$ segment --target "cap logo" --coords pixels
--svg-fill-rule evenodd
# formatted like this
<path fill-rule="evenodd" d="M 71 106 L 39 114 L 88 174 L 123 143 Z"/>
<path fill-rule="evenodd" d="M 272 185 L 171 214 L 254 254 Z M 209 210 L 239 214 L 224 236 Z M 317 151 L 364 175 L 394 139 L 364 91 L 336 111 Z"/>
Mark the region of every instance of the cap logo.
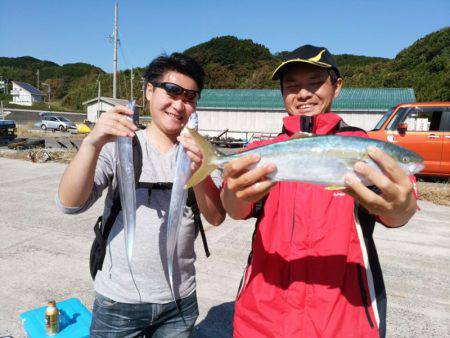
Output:
<path fill-rule="evenodd" d="M 327 50 L 325 49 L 324 49 L 315 56 L 308 59 L 308 61 L 315 62 L 319 62 L 322 57 L 322 54 Z"/>

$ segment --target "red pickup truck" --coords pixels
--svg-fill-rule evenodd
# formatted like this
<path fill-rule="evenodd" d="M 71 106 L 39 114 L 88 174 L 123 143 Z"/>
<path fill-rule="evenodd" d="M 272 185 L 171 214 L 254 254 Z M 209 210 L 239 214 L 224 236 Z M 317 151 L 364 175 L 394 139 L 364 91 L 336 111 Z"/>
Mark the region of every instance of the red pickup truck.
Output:
<path fill-rule="evenodd" d="M 415 102 L 401 104 L 389 110 L 381 119 L 373 130 L 368 133 L 370 138 L 391 142 L 409 149 L 421 155 L 424 159 L 425 169 L 419 174 L 434 176 L 443 176 L 450 177 L 450 102 Z"/>

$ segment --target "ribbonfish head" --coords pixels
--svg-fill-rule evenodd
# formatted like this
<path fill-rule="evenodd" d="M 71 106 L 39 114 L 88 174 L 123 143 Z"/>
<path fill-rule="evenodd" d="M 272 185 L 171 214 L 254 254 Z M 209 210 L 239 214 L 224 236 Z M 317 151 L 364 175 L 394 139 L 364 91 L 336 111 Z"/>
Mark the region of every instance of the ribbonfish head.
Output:
<path fill-rule="evenodd" d="M 277 170 L 268 176 L 275 181 L 299 181 L 323 186 L 329 189 L 345 189 L 345 177 L 348 173 L 352 173 L 359 177 L 363 184 L 370 185 L 371 183 L 365 180 L 352 170 L 356 162 L 361 161 L 366 163 L 373 168 L 381 171 L 377 164 L 368 156 L 368 147 L 375 146 L 394 158 L 406 175 L 414 175 L 423 169 L 423 158 L 417 154 L 405 148 L 390 143 L 362 137 L 331 135 L 325 136 L 316 136 L 296 138 L 255 148 L 235 154 L 226 156 L 217 151 L 212 144 L 207 141 L 195 130 L 188 129 L 189 133 L 203 153 L 203 164 L 194 174 L 187 184 L 185 188 L 194 186 L 200 182 L 212 171 L 217 168 L 223 168 L 224 164 L 241 157 L 255 153 L 260 155 L 261 159 L 256 166 L 262 166 L 268 163 L 276 164 Z"/>

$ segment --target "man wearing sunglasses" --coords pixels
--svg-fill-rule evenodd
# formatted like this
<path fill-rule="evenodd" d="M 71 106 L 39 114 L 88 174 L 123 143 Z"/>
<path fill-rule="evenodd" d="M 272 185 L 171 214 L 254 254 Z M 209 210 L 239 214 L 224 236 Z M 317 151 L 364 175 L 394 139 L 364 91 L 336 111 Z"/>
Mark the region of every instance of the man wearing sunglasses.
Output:
<path fill-rule="evenodd" d="M 176 84 L 168 82 L 159 82 L 153 81 L 151 84 L 155 87 L 164 89 L 167 93 L 168 94 L 174 97 L 182 97 L 187 101 L 195 103 L 200 99 L 200 92 L 196 90 L 191 90 L 185 89 L 182 87 Z"/>
<path fill-rule="evenodd" d="M 198 308 L 196 295 L 194 242 L 197 236 L 197 231 L 194 225 L 194 210 L 188 206 L 184 212 L 176 249 L 174 280 L 177 302 L 173 302 L 167 279 L 167 269 L 164 244 L 171 190 L 144 189 L 139 184 L 136 190 L 136 231 L 131 276 L 127 262 L 121 217 L 116 218 L 108 239 L 107 251 L 102 268 L 95 276 L 95 298 L 91 328 L 91 337 L 190 337 L 198 313 Z M 89 208 L 101 195 L 103 190 L 108 189 L 105 203 L 104 220 L 109 216 L 113 202 L 113 191 L 118 187 L 115 172 L 116 157 L 114 143 L 118 136 L 137 137 L 142 149 L 142 171 L 139 182 L 145 184 L 173 182 L 177 148 L 183 145 L 192 161 L 192 170 L 197 170 L 203 156 L 188 138 L 179 138 L 180 132 L 195 109 L 204 83 L 204 71 L 196 61 L 185 55 L 176 53 L 169 56 L 161 56 L 152 61 L 148 67 L 145 75 L 147 80 L 146 94 L 153 123 L 145 130 L 139 130 L 128 117 L 134 113 L 124 106 L 117 106 L 102 114 L 91 133 L 84 139 L 76 156 L 65 171 L 59 187 L 58 202 L 60 209 L 67 213 L 80 213 Z M 194 188 L 195 198 L 200 211 L 210 224 L 219 225 L 224 219 L 225 213 L 220 200 L 219 189 L 209 176 Z"/>
<path fill-rule="evenodd" d="M 412 183 L 392 158 L 375 147 L 368 153 L 385 174 L 378 172 L 361 162 L 355 164 L 354 171 L 380 189 L 369 189 L 353 176 L 347 177 L 348 191 L 330 191 L 318 186 L 301 182 L 273 182 L 265 176 L 277 169 L 271 164 L 255 168 L 255 164 L 260 159 L 249 156 L 229 162 L 224 169 L 225 186 L 221 193 L 224 207 L 233 219 L 257 218 L 251 252 L 235 306 L 234 337 L 384 337 L 386 332 L 386 293 L 374 242 L 372 236 L 376 220 L 388 227 L 402 227 L 413 215 L 417 207 Z M 342 86 L 342 82 L 335 58 L 326 48 L 306 45 L 294 51 L 273 73 L 272 79 L 279 81 L 287 116 L 283 118 L 283 132 L 274 140 L 255 142 L 250 148 L 288 139 L 300 131 L 320 135 L 338 134 L 366 137 L 365 131 L 345 125 L 339 116 L 330 112 L 333 100 L 338 96 Z"/>

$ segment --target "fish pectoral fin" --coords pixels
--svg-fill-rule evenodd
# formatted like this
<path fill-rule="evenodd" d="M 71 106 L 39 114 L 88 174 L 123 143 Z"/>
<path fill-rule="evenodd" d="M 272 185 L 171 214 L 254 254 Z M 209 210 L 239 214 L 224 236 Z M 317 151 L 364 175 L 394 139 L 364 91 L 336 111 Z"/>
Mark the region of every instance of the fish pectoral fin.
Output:
<path fill-rule="evenodd" d="M 345 159 L 341 160 L 342 164 L 343 162 L 345 166 L 348 170 L 353 171 L 353 168 L 356 163 L 361 161 L 362 160 L 351 158 L 353 159 Z"/>
<path fill-rule="evenodd" d="M 311 137 L 315 137 L 316 135 L 311 133 L 299 131 L 300 132 L 298 132 L 294 134 L 290 137 L 290 140 L 295 139 L 307 138 Z"/>
<path fill-rule="evenodd" d="M 344 186 L 332 185 L 334 186 L 328 186 L 324 188 L 327 190 L 332 191 L 339 190 L 343 190 L 347 188 Z"/>

